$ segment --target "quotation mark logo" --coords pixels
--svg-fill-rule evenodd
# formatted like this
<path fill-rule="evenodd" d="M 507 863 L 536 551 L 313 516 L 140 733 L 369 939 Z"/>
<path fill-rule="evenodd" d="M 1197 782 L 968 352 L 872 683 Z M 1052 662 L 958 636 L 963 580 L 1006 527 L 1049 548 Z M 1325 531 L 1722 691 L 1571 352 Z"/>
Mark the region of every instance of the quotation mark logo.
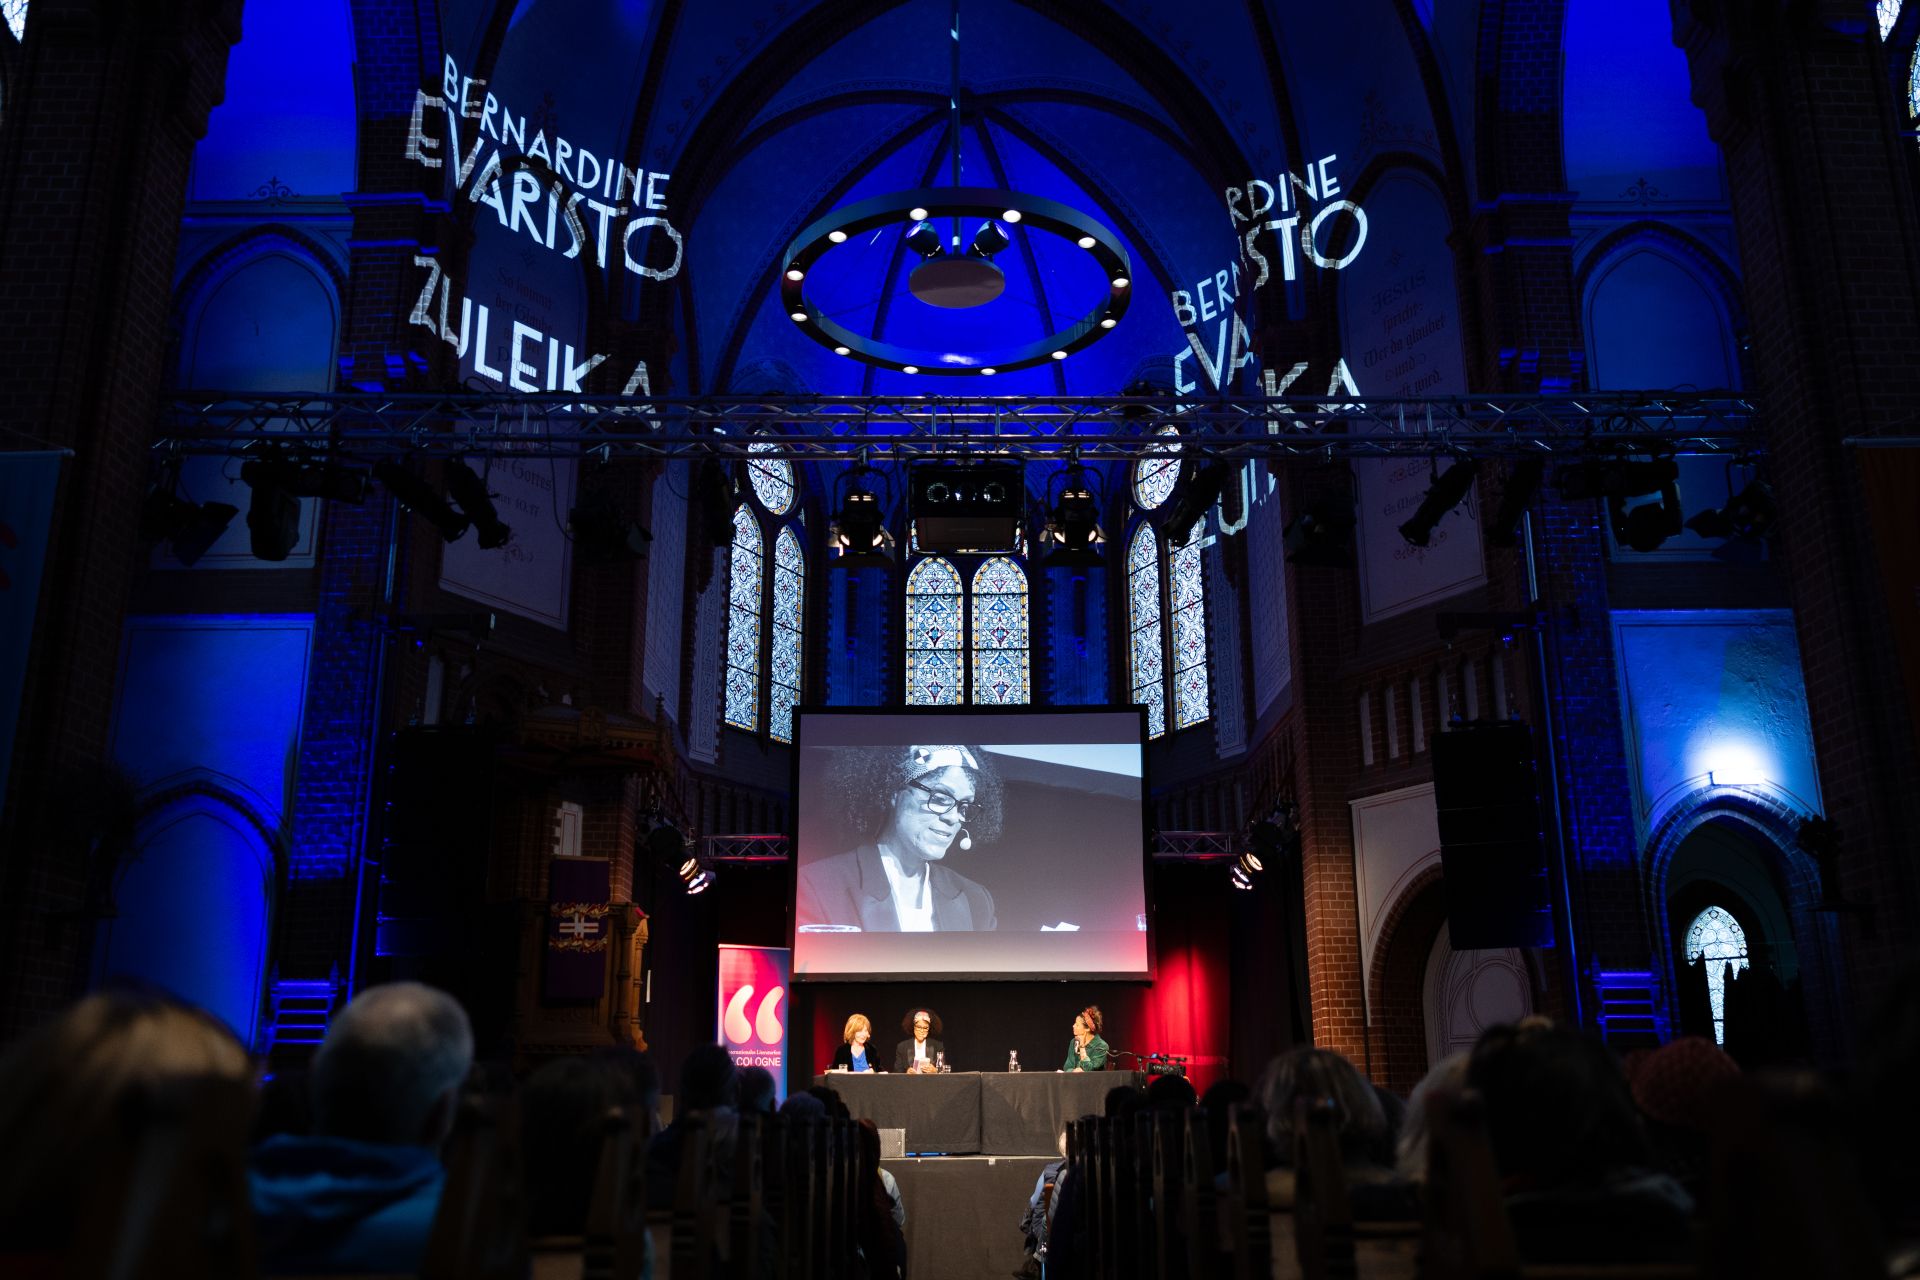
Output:
<path fill-rule="evenodd" d="M 784 987 L 775 986 L 762 997 L 753 1020 L 749 1022 L 744 1009 L 755 993 L 755 987 L 750 984 L 741 987 L 728 1002 L 723 1019 L 723 1029 L 728 1040 L 737 1045 L 743 1045 L 756 1036 L 764 1044 L 779 1044 L 783 1038 L 785 1029 L 777 1007 L 785 993 Z"/>

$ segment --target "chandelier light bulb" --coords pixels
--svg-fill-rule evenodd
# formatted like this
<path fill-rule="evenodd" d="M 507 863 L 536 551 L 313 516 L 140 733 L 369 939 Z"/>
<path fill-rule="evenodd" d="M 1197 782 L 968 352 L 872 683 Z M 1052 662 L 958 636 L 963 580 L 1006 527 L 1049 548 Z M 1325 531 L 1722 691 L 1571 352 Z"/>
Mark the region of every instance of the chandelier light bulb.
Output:
<path fill-rule="evenodd" d="M 797 310 L 790 313 L 790 318 L 796 322 L 803 323 L 807 321 L 809 315 L 804 311 Z"/>
<path fill-rule="evenodd" d="M 1002 213 L 1002 220 L 1011 223 L 1017 223 L 1021 221 L 1023 216 L 1020 210 L 1016 209 L 1008 209 Z"/>
<path fill-rule="evenodd" d="M 828 238 L 831 242 L 836 244 L 843 243 L 847 238 L 847 233 L 842 230 L 836 229 L 828 232 Z"/>
<path fill-rule="evenodd" d="M 926 220 L 929 216 L 929 211 L 923 207 L 914 207 L 908 211 L 908 217 L 911 221 L 918 222 Z"/>
<path fill-rule="evenodd" d="M 918 366 L 912 365 L 904 365 L 902 371 L 907 374 L 918 374 L 919 370 Z"/>
<path fill-rule="evenodd" d="M 1100 320 L 1100 327 L 1106 329 L 1110 329 L 1115 326 L 1117 322 L 1114 318 L 1109 317 Z"/>
<path fill-rule="evenodd" d="M 798 267 L 792 267 L 785 274 L 787 279 L 790 281 L 798 282 L 804 279 L 805 272 Z"/>
<path fill-rule="evenodd" d="M 1095 247 L 1096 241 L 1093 236 L 1087 235 L 1079 238 L 1076 243 L 1083 249 L 1091 249 Z"/>
<path fill-rule="evenodd" d="M 983 367 L 979 372 L 984 376 L 994 375 L 997 371 L 994 367 Z"/>
<path fill-rule="evenodd" d="M 1068 352 L 1064 350 L 1056 350 L 1051 353 L 1051 357 L 1055 360 L 1063 360 L 1067 358 Z"/>
<path fill-rule="evenodd" d="M 851 355 L 851 349 L 845 346 L 837 346 L 833 348 L 835 355 L 846 356 Z"/>
<path fill-rule="evenodd" d="M 1129 278 L 1122 276 L 1117 276 L 1112 279 L 1112 286 L 1117 289 L 1122 289 L 1128 287 L 1129 283 Z"/>

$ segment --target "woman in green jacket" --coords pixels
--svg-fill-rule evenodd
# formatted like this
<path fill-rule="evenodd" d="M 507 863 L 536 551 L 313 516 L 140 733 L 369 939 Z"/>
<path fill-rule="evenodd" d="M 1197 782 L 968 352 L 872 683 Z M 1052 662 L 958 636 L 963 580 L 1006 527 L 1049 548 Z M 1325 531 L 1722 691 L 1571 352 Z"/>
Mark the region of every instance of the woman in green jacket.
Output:
<path fill-rule="evenodd" d="M 1102 1017 L 1098 1007 L 1089 1005 L 1076 1016 L 1073 1026 L 1073 1036 L 1062 1072 L 1087 1072 L 1103 1070 L 1109 1055 L 1109 1046 L 1100 1036 Z"/>

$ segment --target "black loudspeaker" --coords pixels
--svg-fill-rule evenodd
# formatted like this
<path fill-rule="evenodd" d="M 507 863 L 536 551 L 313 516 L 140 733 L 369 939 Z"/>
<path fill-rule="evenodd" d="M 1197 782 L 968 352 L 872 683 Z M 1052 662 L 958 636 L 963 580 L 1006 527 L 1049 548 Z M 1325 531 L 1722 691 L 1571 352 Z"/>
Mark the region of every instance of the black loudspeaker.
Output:
<path fill-rule="evenodd" d="M 1552 900 L 1542 835 L 1533 748 L 1527 725 L 1509 722 L 1472 725 L 1441 733 L 1433 739 L 1434 782 L 1450 943 L 1455 950 L 1553 945 Z"/>
<path fill-rule="evenodd" d="M 1026 496 L 1022 469 L 1019 464 L 993 463 L 967 464 L 934 463 L 917 465 L 909 471 L 909 513 L 916 526 L 918 549 L 927 552 L 1002 552 L 1016 549 Z"/>

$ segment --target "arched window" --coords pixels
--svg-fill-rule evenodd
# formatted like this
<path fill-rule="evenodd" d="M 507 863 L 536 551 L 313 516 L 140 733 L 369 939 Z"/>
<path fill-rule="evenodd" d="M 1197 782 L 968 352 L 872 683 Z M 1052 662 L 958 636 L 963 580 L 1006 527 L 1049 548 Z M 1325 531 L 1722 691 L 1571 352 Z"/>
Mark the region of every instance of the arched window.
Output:
<path fill-rule="evenodd" d="M 758 730 L 761 617 L 764 560 L 763 539 L 758 521 L 744 502 L 736 509 L 730 563 L 725 723 L 750 732 Z"/>
<path fill-rule="evenodd" d="M 1195 524 L 1185 543 L 1172 549 L 1169 560 L 1169 596 L 1171 604 L 1171 625 L 1174 728 L 1184 728 L 1208 719 L 1210 707 L 1203 571 L 1201 553 L 1204 520 Z"/>
<path fill-rule="evenodd" d="M 962 607 L 961 580 L 950 562 L 938 556 L 922 560 L 909 574 L 906 589 L 906 634 L 907 638 L 906 701 L 909 705 L 960 705 L 962 700 Z"/>
<path fill-rule="evenodd" d="M 1177 457 L 1143 458 L 1135 464 L 1133 482 L 1135 502 L 1141 510 L 1153 510 L 1163 504 L 1171 495 L 1179 477 L 1180 462 Z M 1168 426 L 1160 428 L 1159 435 L 1178 435 L 1177 428 Z"/>
<path fill-rule="evenodd" d="M 772 452 L 777 447 L 770 443 L 758 442 L 749 445 L 747 467 L 749 481 L 757 498 L 770 514 L 777 516 L 785 515 L 792 507 L 796 491 L 792 463 L 784 459 L 758 458 L 750 455 Z"/>
<path fill-rule="evenodd" d="M 1164 665 L 1158 539 L 1151 525 L 1143 521 L 1136 529 L 1128 548 L 1127 581 L 1129 599 L 1131 688 L 1133 701 L 1146 704 L 1149 737 L 1157 737 L 1165 731 Z"/>
<path fill-rule="evenodd" d="M 23 41 L 25 28 L 30 0 L 0 0 L 0 13 L 3 13 L 7 25 L 16 41 Z"/>
<path fill-rule="evenodd" d="M 1702 962 L 1705 967 L 1716 1044 L 1725 1042 L 1725 1002 L 1727 977 L 1748 967 L 1748 948 L 1744 930 L 1730 913 L 1718 906 L 1708 906 L 1695 917 L 1687 931 L 1685 947 L 1687 963 Z"/>
<path fill-rule="evenodd" d="M 1920 44 L 1917 44 L 1909 66 L 1908 81 L 1908 104 L 1910 116 L 1920 119 Z"/>
<path fill-rule="evenodd" d="M 1880 35 L 1883 41 L 1889 38 L 1901 12 L 1903 0 L 1877 0 L 1876 11 Z"/>
<path fill-rule="evenodd" d="M 770 681 L 769 734 L 780 742 L 791 742 L 793 709 L 799 699 L 802 670 L 802 621 L 804 614 L 805 563 L 800 541 L 791 526 L 781 528 L 775 540 L 772 597 L 773 626 L 770 659 Z"/>
<path fill-rule="evenodd" d="M 1028 584 L 1024 571 L 1011 558 L 1000 556 L 985 560 L 974 573 L 971 586 L 972 620 L 972 703 L 979 704 L 1025 705 L 1029 700 Z"/>

